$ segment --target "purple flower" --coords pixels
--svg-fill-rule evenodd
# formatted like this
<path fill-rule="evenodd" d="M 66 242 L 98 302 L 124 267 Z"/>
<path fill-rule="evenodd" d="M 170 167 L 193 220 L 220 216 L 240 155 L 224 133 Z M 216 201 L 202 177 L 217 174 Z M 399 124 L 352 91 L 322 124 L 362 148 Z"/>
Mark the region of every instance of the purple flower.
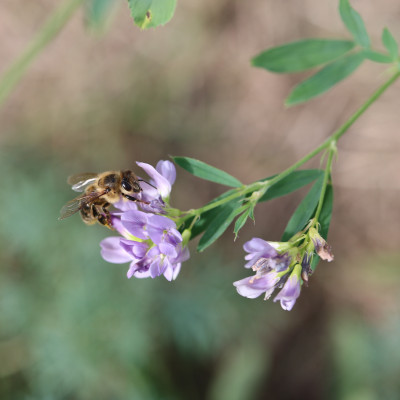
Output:
<path fill-rule="evenodd" d="M 134 276 L 138 278 L 142 278 L 149 277 L 153 278 L 162 275 L 169 281 L 176 279 L 181 267 L 181 263 L 189 258 L 189 252 L 186 246 L 184 249 L 181 245 L 175 247 L 168 243 L 161 243 L 153 247 L 146 253 L 146 255 L 135 263 L 131 263 L 130 267 L 127 274 L 128 278 Z"/>
<path fill-rule="evenodd" d="M 143 192 L 138 194 L 138 198 L 151 204 L 147 205 L 122 200 L 115 205 L 121 211 L 112 213 L 112 225 L 123 237 L 110 237 L 103 240 L 100 244 L 102 257 L 107 261 L 113 263 L 122 263 L 131 262 L 127 274 L 128 278 L 134 277 L 139 278 L 156 277 L 162 275 L 169 281 L 176 279 L 180 271 L 182 262 L 189 258 L 188 248 L 182 244 L 183 239 L 173 220 L 163 215 L 154 214 L 164 212 L 163 208 L 170 194 L 172 185 L 177 177 L 174 165 L 169 161 L 160 161 L 154 169 L 150 164 L 138 163 L 152 179 L 148 182 L 157 187 L 157 189 L 143 182 Z"/>
<path fill-rule="evenodd" d="M 280 300 L 283 310 L 291 310 L 294 305 L 297 298 L 300 294 L 300 275 L 303 268 L 298 264 L 294 265 L 295 257 L 290 256 L 289 251 L 278 250 L 284 248 L 289 250 L 290 246 L 285 243 L 271 243 L 258 238 L 254 238 L 244 244 L 244 249 L 248 254 L 244 257 L 248 261 L 244 267 L 251 268 L 257 273 L 254 276 L 248 277 L 233 283 L 238 293 L 243 296 L 249 298 L 255 298 L 263 294 L 265 300 L 270 298 L 275 289 L 280 287 L 282 288 L 273 301 Z"/>
<path fill-rule="evenodd" d="M 140 184 L 142 191 L 135 196 L 137 199 L 147 203 L 138 202 L 138 203 L 124 199 L 122 199 L 113 205 L 121 211 L 126 211 L 137 210 L 139 205 L 141 210 L 154 213 L 165 213 L 164 209 L 171 193 L 172 186 L 176 179 L 176 170 L 174 165 L 171 161 L 165 160 L 160 160 L 155 168 L 149 164 L 141 162 L 137 162 L 137 165 L 141 167 L 150 178 L 149 183 L 141 180 Z"/>
<path fill-rule="evenodd" d="M 290 311 L 293 307 L 296 301 L 300 294 L 300 290 L 301 284 L 300 282 L 301 266 L 297 264 L 290 275 L 287 279 L 283 287 L 274 299 L 274 302 L 280 301 L 281 307 L 285 310 Z"/>
<path fill-rule="evenodd" d="M 151 239 L 152 242 L 156 244 L 163 242 L 171 243 L 172 245 L 176 245 L 182 242 L 182 237 L 180 233 L 176 228 L 175 222 L 164 216 L 147 213 L 137 210 L 133 210 L 125 212 L 121 216 L 121 225 L 129 235 L 144 240 Z"/>
<path fill-rule="evenodd" d="M 147 174 L 150 178 L 150 185 L 145 182 L 141 183 L 143 191 L 138 196 L 139 199 L 149 204 L 140 203 L 140 207 L 143 211 L 161 213 L 163 212 L 170 195 L 173 183 L 175 182 L 176 176 L 176 172 L 174 164 L 167 160 L 160 160 L 155 168 L 149 164 L 141 162 L 136 162 Z"/>
<path fill-rule="evenodd" d="M 238 293 L 243 296 L 249 298 L 254 298 L 258 297 L 263 293 L 265 293 L 264 299 L 268 299 L 271 295 L 274 290 L 276 285 L 280 279 L 276 272 L 272 271 L 262 276 L 257 276 L 248 277 L 233 283 L 236 288 Z"/>
<path fill-rule="evenodd" d="M 268 261 L 266 261 L 263 267 L 269 270 L 273 269 L 279 272 L 287 269 L 288 265 L 290 261 L 290 256 L 286 253 L 280 254 L 274 246 L 278 247 L 279 243 L 268 242 L 259 238 L 254 238 L 249 241 L 245 243 L 243 247 L 245 251 L 249 253 L 245 256 L 245 260 L 250 260 L 245 264 L 245 268 L 253 268 L 260 259 L 264 259 Z"/>
<path fill-rule="evenodd" d="M 110 237 L 103 240 L 100 244 L 102 257 L 107 261 L 113 263 L 123 263 L 130 262 L 130 266 L 127 275 L 129 279 L 133 276 L 139 278 L 156 277 L 162 275 L 168 280 L 174 280 L 178 275 L 181 267 L 181 263 L 189 258 L 189 252 L 187 247 L 182 247 L 181 243 L 174 245 L 166 241 L 162 241 L 157 244 L 150 241 L 138 241 L 117 237 Z"/>

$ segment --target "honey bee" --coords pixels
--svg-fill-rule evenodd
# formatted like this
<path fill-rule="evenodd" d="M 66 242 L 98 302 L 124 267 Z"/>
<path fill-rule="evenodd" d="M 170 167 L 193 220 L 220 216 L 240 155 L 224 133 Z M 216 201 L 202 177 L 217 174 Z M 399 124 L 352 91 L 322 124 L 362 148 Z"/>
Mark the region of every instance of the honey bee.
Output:
<path fill-rule="evenodd" d="M 111 216 L 108 209 L 110 205 L 119 201 L 122 197 L 128 200 L 148 204 L 133 196 L 139 193 L 143 190 L 138 182 L 144 182 L 153 187 L 150 183 L 138 178 L 133 172 L 129 170 L 124 171 L 108 171 L 100 174 L 92 173 L 83 173 L 70 176 L 67 181 L 68 184 L 72 185 L 72 189 L 77 192 L 84 192 L 83 194 L 70 201 L 61 208 L 59 220 L 61 220 L 70 216 L 79 211 L 83 220 L 86 224 L 91 225 L 97 222 L 113 230 L 111 223 Z"/>

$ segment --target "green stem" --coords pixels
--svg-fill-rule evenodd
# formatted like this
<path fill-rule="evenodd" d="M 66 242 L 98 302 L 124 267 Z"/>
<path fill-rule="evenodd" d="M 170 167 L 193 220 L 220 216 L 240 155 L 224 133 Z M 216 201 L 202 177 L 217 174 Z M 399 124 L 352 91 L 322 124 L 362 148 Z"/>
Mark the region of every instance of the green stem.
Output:
<path fill-rule="evenodd" d="M 331 143 L 336 142 L 365 111 L 383 94 L 385 90 L 395 82 L 400 76 L 400 71 L 397 71 L 394 75 L 389 78 L 383 85 L 376 90 L 373 94 L 351 117 L 340 127 L 319 146 L 294 164 L 275 177 L 268 182 L 271 184 L 273 184 L 282 179 L 294 171 L 299 167 L 311 159 L 323 150 L 329 147 Z"/>
<path fill-rule="evenodd" d="M 334 151 L 333 148 L 336 148 L 336 142 L 371 105 L 383 94 L 385 90 L 395 82 L 400 76 L 400 71 L 398 71 L 380 87 L 372 95 L 349 119 L 330 136 L 320 145 L 298 161 L 272 179 L 265 181 L 258 181 L 238 189 L 230 195 L 213 203 L 210 203 L 198 209 L 187 211 L 185 215 L 178 219 L 178 225 L 182 223 L 187 219 L 194 216 L 198 216 L 204 212 L 208 211 L 238 197 L 242 196 L 255 191 L 260 191 L 260 197 L 270 187 L 290 174 L 325 149 L 331 147 L 325 171 L 323 186 L 316 216 L 319 217 L 321 210 L 332 163 Z"/>
<path fill-rule="evenodd" d="M 336 148 L 336 143 L 334 140 L 331 144 L 325 168 L 324 178 L 323 180 L 322 187 L 319 200 L 317 209 L 314 218 L 314 224 L 316 225 L 318 222 L 319 217 L 321 212 L 328 183 L 331 174 L 333 157 L 336 153 L 337 149 Z"/>
<path fill-rule="evenodd" d="M 249 185 L 244 186 L 235 190 L 235 192 L 230 195 L 219 200 L 208 204 L 198 209 L 194 209 L 187 211 L 183 213 L 184 215 L 177 219 L 176 222 L 178 226 L 180 225 L 188 219 L 192 217 L 198 217 L 203 213 L 210 210 L 215 208 L 232 200 L 239 197 L 243 196 L 260 188 L 264 188 L 269 181 L 261 182 L 257 181 Z"/>
<path fill-rule="evenodd" d="M 376 100 L 385 92 L 387 88 L 391 86 L 400 76 L 400 69 L 395 74 L 388 79 L 382 86 L 378 88 L 368 100 L 345 122 L 337 131 L 333 133 L 329 139 L 330 142 L 338 140 L 348 129 Z"/>
<path fill-rule="evenodd" d="M 51 15 L 42 28 L 22 54 L 20 56 L 3 75 L 0 80 L 0 106 L 2 105 L 29 66 L 38 55 L 61 30 L 71 17 L 76 10 L 85 0 L 67 0 Z"/>

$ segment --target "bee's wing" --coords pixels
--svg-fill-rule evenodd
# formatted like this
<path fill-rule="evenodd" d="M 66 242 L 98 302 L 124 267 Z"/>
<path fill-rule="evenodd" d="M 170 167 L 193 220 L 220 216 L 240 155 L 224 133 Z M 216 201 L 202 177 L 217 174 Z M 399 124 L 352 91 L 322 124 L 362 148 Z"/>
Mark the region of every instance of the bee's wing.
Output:
<path fill-rule="evenodd" d="M 98 174 L 94 173 L 81 173 L 70 176 L 66 182 L 71 185 L 73 190 L 78 192 L 82 192 L 88 185 L 95 182 L 98 176 Z"/>
<path fill-rule="evenodd" d="M 86 205 L 91 203 L 98 198 L 106 194 L 106 191 L 102 191 L 100 192 L 91 192 L 81 195 L 65 204 L 60 211 L 60 215 L 59 220 L 66 218 L 74 214 L 80 210 Z"/>

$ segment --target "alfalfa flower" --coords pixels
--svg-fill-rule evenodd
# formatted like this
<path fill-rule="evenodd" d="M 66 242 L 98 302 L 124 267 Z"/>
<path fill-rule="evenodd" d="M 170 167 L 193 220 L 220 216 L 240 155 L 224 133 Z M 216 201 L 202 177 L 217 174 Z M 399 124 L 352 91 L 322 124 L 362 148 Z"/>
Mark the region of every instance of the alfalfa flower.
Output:
<path fill-rule="evenodd" d="M 150 184 L 143 184 L 143 190 L 137 197 L 143 202 L 121 201 L 115 205 L 120 210 L 112 214 L 112 225 L 123 237 L 110 237 L 103 240 L 100 244 L 102 257 L 107 261 L 113 263 L 122 263 L 131 262 L 127 273 L 128 279 L 133 276 L 138 278 L 155 277 L 162 275 L 168 280 L 175 280 L 181 268 L 181 263 L 189 258 L 189 249 L 182 244 L 183 239 L 173 220 L 164 215 L 158 215 L 164 213 L 176 175 L 175 166 L 169 161 L 160 161 L 155 168 L 145 163 L 138 163 L 150 177 Z"/>
<path fill-rule="evenodd" d="M 182 237 L 180 233 L 176 228 L 175 222 L 166 217 L 147 213 L 137 210 L 131 210 L 122 214 L 120 220 L 125 238 L 117 237 L 110 237 L 105 239 L 100 243 L 102 256 L 106 261 L 114 263 L 121 263 L 130 262 L 130 266 L 127 274 L 128 278 L 134 276 L 138 278 L 155 277 L 164 275 L 166 279 L 171 280 L 176 279 L 181 267 L 181 263 L 189 258 L 189 252 L 187 247 L 182 246 Z"/>
<path fill-rule="evenodd" d="M 265 300 L 270 298 L 276 288 L 282 288 L 273 301 L 280 301 L 282 308 L 286 310 L 291 310 L 300 294 L 300 278 L 302 267 L 297 263 L 298 255 L 298 249 L 290 244 L 282 242 L 268 242 L 259 238 L 254 238 L 244 244 L 244 250 L 249 253 L 244 257 L 248 261 L 244 267 L 251 268 L 255 271 L 255 275 L 243 279 L 235 282 L 234 285 L 240 295 L 250 298 L 255 298 L 263 294 Z"/>

